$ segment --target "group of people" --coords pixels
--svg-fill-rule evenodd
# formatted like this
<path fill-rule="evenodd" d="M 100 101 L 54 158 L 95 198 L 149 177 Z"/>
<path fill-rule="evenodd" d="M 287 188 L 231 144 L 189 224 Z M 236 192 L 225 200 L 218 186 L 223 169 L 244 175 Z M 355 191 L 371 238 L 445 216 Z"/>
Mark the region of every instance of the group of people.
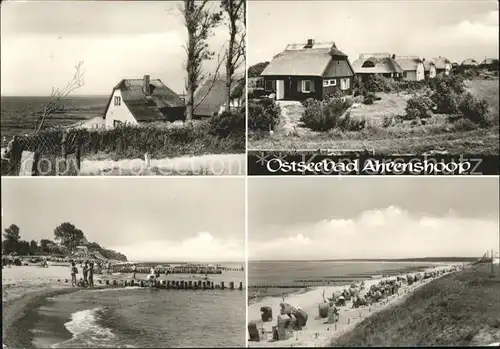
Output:
<path fill-rule="evenodd" d="M 93 261 L 86 260 L 82 266 L 82 271 L 83 277 L 77 280 L 78 269 L 74 261 L 71 262 L 71 274 L 72 286 L 75 287 L 79 286 L 80 287 L 94 287 L 94 282 L 93 278 L 94 272 L 94 265 Z"/>

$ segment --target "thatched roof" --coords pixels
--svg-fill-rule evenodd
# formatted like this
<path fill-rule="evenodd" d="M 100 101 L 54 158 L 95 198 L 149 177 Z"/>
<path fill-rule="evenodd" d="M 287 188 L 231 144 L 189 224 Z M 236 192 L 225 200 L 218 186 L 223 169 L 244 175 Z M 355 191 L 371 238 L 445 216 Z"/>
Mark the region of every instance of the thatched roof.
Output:
<path fill-rule="evenodd" d="M 434 66 L 435 68 L 435 63 L 431 61 L 428 61 L 424 60 L 423 62 L 424 66 L 424 70 L 427 72 L 430 71 L 431 67 Z"/>
<path fill-rule="evenodd" d="M 446 65 L 449 64 L 451 65 L 451 61 L 446 58 L 442 57 L 436 57 L 438 58 L 433 58 L 432 60 L 434 63 L 436 67 L 436 69 L 446 69 Z"/>
<path fill-rule="evenodd" d="M 208 78 L 196 89 L 194 96 L 194 104 L 195 108 L 193 114 L 197 116 L 212 116 L 220 110 L 220 107 L 226 103 L 226 80 L 225 76 L 220 76 L 215 79 L 213 78 Z M 234 82 L 231 85 L 231 98 L 239 98 L 245 95 L 245 76 L 237 75 L 233 77 Z"/>
<path fill-rule="evenodd" d="M 395 60 L 398 65 L 404 70 L 402 71 L 416 71 L 418 67 L 419 63 L 420 64 L 424 62 L 417 56 L 396 56 Z"/>
<path fill-rule="evenodd" d="M 490 65 L 495 64 L 495 60 L 497 59 L 493 58 L 485 58 L 481 63 L 481 65 Z"/>
<path fill-rule="evenodd" d="M 352 76 L 353 74 L 351 67 L 346 54 L 339 50 L 336 46 L 334 42 L 324 42 L 322 43 L 313 43 L 309 46 L 303 43 L 297 44 L 288 44 L 284 51 L 276 55 L 273 59 L 267 66 L 261 74 L 261 76 L 323 76 L 332 60 L 346 62 L 343 66 L 342 71 L 339 76 Z"/>
<path fill-rule="evenodd" d="M 477 66 L 478 64 L 479 63 L 475 60 L 470 58 L 469 59 L 465 59 L 461 64 L 461 66 Z"/>
<path fill-rule="evenodd" d="M 353 66 L 356 74 L 377 74 L 398 73 L 402 73 L 403 70 L 392 56 L 388 53 L 362 53 L 357 60 L 353 62 Z"/>
<path fill-rule="evenodd" d="M 184 103 L 178 95 L 170 89 L 159 79 L 150 79 L 150 86 L 151 93 L 148 97 L 144 92 L 143 87 L 143 79 L 123 79 L 114 87 L 106 108 L 106 113 L 111 101 L 113 94 L 116 89 L 120 90 L 122 95 L 122 99 L 134 117 L 138 122 L 157 121 L 164 121 L 167 117 L 165 113 L 169 108 L 183 107 Z"/>

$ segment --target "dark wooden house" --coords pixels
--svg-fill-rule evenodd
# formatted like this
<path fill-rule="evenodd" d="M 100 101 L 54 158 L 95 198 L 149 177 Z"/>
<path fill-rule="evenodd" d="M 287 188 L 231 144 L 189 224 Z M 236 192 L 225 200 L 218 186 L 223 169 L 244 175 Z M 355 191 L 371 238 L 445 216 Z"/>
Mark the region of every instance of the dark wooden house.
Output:
<path fill-rule="evenodd" d="M 308 98 L 323 99 L 337 92 L 347 95 L 352 93 L 353 85 L 354 71 L 349 61 L 348 56 L 337 48 L 334 42 L 316 43 L 311 38 L 305 43 L 288 45 L 284 51 L 275 56 L 261 74 L 264 80 L 264 88 L 267 93 L 276 93 L 276 100 L 303 100 Z"/>

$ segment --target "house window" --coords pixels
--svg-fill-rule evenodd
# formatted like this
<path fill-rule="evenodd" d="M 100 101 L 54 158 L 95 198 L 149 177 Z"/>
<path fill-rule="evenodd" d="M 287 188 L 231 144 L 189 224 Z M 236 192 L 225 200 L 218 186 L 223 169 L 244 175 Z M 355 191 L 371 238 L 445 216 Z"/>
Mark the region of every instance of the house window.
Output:
<path fill-rule="evenodd" d="M 340 89 L 343 90 L 348 90 L 350 87 L 350 79 L 348 78 L 342 78 L 340 81 Z"/>
<path fill-rule="evenodd" d="M 114 105 L 116 106 L 120 106 L 121 104 L 121 97 L 119 96 L 115 96 L 114 99 Z"/>
<path fill-rule="evenodd" d="M 331 79 L 327 80 L 323 80 L 323 87 L 336 86 L 336 80 L 334 79 Z"/>
<path fill-rule="evenodd" d="M 268 91 L 274 91 L 276 88 L 276 81 L 274 80 L 265 80 L 265 90 Z"/>
<path fill-rule="evenodd" d="M 308 80 L 302 80 L 301 82 L 302 88 L 302 92 L 305 93 L 310 93 L 312 90 L 312 81 Z"/>
<path fill-rule="evenodd" d="M 375 67 L 375 63 L 371 61 L 366 61 L 362 64 L 362 68 L 373 68 Z"/>
<path fill-rule="evenodd" d="M 113 127 L 117 127 L 123 124 L 123 122 L 119 120 L 113 120 Z"/>
<path fill-rule="evenodd" d="M 403 78 L 406 78 L 407 76 L 407 72 L 403 72 Z"/>

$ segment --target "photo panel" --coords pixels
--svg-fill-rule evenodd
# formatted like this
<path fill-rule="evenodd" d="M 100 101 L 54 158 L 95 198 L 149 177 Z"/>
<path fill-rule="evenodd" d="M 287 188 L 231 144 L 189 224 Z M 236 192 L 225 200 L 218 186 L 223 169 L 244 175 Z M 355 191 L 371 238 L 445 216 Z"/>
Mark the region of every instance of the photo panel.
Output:
<path fill-rule="evenodd" d="M 2 179 L 2 292 L 3 348 L 165 348 L 192 347 L 201 348 L 228 347 L 245 347 L 246 300 L 245 223 L 245 178 L 172 178 L 118 178 Z"/>
<path fill-rule="evenodd" d="M 248 187 L 248 346 L 253 347 L 375 347 L 484 346 L 499 345 L 498 318 L 500 311 L 498 288 L 500 280 L 499 257 L 500 244 L 499 231 L 498 177 L 452 178 L 383 177 L 369 178 L 249 178 Z"/>
<path fill-rule="evenodd" d="M 498 175 L 499 134 L 498 121 L 499 91 L 498 70 L 499 34 L 498 4 L 488 1 L 253 1 L 248 4 L 249 37 L 248 56 L 248 175 Z"/>
<path fill-rule="evenodd" d="M 245 0 L 214 1 L 85 1 L 57 2 L 48 1 L 9 1 L 2 3 L 2 68 L 1 130 L 2 140 L 2 175 L 19 176 L 52 176 L 101 175 L 124 176 L 147 175 L 244 175 L 246 170 L 245 79 L 246 49 Z"/>

